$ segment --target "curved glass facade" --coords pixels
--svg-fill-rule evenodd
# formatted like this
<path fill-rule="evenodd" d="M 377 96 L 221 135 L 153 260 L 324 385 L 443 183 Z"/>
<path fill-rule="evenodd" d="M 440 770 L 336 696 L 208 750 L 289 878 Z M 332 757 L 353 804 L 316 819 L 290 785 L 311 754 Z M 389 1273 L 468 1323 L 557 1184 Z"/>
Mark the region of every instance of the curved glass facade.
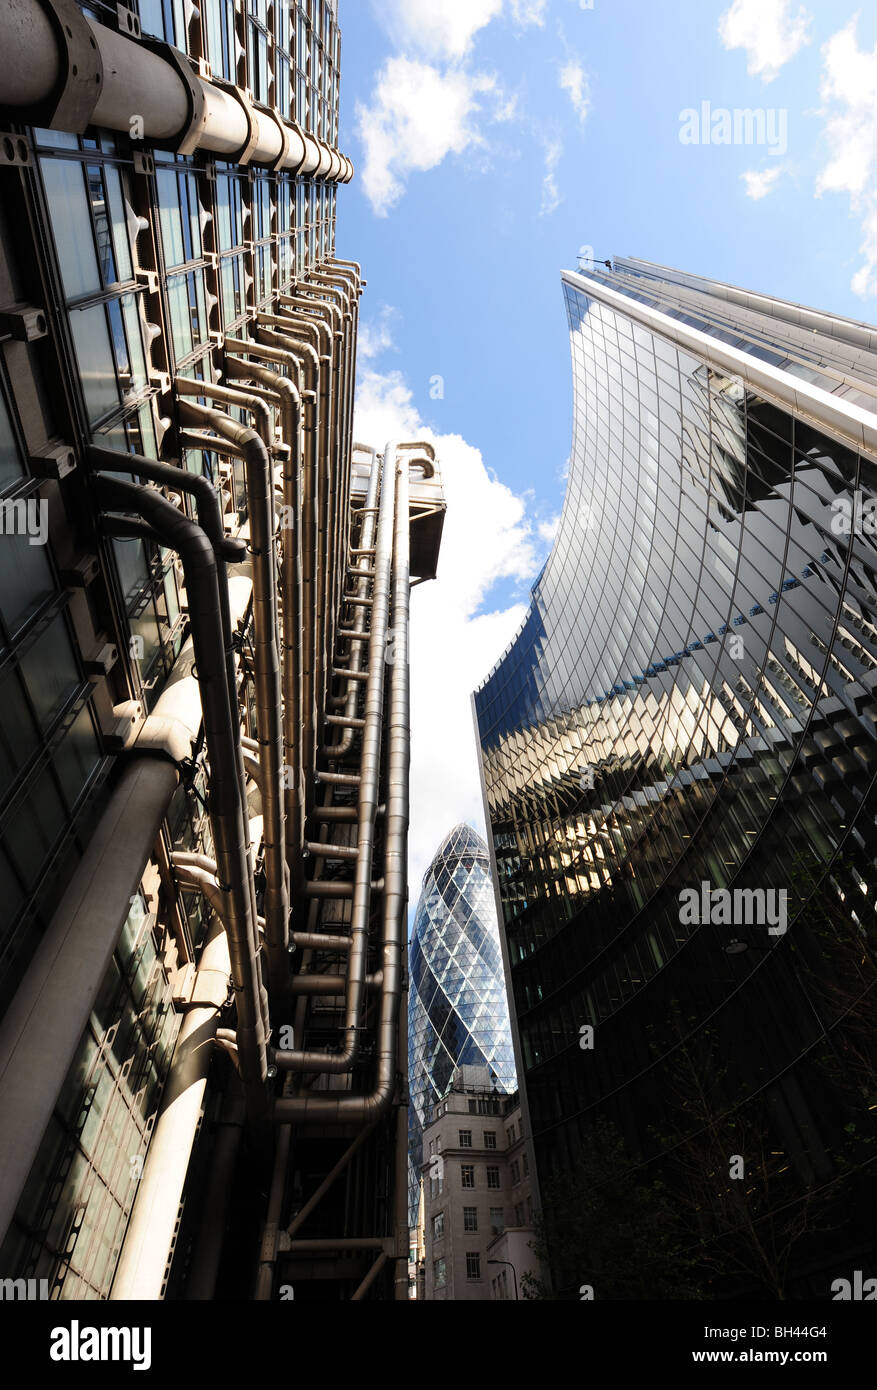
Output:
<path fill-rule="evenodd" d="M 410 977 L 408 1011 L 409 1066 L 409 1225 L 416 1224 L 422 1129 L 430 1107 L 446 1092 L 456 1066 L 487 1066 L 494 1075 L 497 1091 L 512 1094 L 517 1087 L 494 895 L 486 844 L 468 825 L 459 824 L 446 836 L 424 876 L 409 948 Z"/>
<path fill-rule="evenodd" d="M 758 1133 L 783 1172 L 789 1202 L 820 1186 L 841 1195 L 830 1267 L 854 1244 L 853 1206 L 865 1173 L 856 1135 L 873 1134 L 875 1033 L 873 1008 L 877 719 L 877 331 L 863 326 L 631 259 L 605 271 L 563 275 L 573 361 L 574 432 L 567 494 L 559 531 L 523 627 L 475 696 L 487 809 L 502 905 L 521 1058 L 540 1181 L 574 1168 L 599 1117 L 618 1125 L 635 1157 L 649 1164 L 694 1133 L 694 1108 L 680 1099 L 680 1060 L 722 1072 L 709 1101 L 716 1114 L 761 1115 Z M 790 1278 L 799 1295 L 827 1295 L 817 1251 L 805 1275 L 792 1258 Z M 727 1291 L 754 1290 L 753 1282 L 726 1273 Z"/>

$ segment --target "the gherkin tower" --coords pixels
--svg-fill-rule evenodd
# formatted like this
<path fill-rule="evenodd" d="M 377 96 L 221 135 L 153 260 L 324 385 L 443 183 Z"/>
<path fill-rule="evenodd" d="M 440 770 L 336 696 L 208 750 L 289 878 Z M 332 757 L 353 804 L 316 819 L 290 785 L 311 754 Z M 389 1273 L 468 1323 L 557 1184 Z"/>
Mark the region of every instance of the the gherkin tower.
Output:
<path fill-rule="evenodd" d="M 488 1066 L 498 1092 L 513 1093 L 517 1085 L 506 992 L 487 846 L 471 827 L 460 823 L 444 839 L 424 876 L 409 948 L 410 978 L 408 1014 L 409 1064 L 409 1225 L 415 1226 L 422 1131 L 427 1111 L 446 1091 L 455 1067 L 465 1065 Z"/>

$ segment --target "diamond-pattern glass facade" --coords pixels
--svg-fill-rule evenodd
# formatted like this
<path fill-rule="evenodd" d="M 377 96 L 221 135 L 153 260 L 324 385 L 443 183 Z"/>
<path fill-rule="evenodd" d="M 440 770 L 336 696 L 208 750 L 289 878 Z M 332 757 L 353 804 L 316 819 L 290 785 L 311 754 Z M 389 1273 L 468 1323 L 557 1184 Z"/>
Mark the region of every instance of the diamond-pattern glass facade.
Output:
<path fill-rule="evenodd" d="M 517 1085 L 495 905 L 487 847 L 473 829 L 461 823 L 445 837 L 425 875 L 409 947 L 410 983 L 408 1013 L 409 1063 L 409 1225 L 416 1225 L 421 1136 L 428 1109 L 446 1092 L 455 1068 L 464 1065 L 487 1066 L 494 1075 L 497 1090 L 512 1094 Z"/>

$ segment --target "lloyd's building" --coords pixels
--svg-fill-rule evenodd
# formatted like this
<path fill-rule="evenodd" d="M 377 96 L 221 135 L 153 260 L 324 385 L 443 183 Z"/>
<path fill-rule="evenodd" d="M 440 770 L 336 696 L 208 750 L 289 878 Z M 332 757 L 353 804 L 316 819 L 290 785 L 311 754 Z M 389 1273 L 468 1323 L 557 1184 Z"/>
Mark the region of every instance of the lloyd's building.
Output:
<path fill-rule="evenodd" d="M 51 1299 L 375 1299 L 407 1296 L 405 872 L 408 813 L 408 585 L 434 575 L 444 505 L 430 447 L 391 443 L 380 455 L 352 439 L 360 267 L 335 255 L 336 194 L 354 170 L 338 146 L 340 35 L 337 0 L 211 0 L 202 6 L 22 0 L 0 7 L 0 894 L 0 1276 L 47 1282 Z"/>
<path fill-rule="evenodd" d="M 616 1127 L 639 1181 L 663 1180 L 707 1296 L 829 1297 L 831 1280 L 877 1260 L 874 1236 L 858 1220 L 864 1202 L 873 1210 L 877 1059 L 875 896 L 877 884 L 877 328 L 635 259 L 616 259 L 612 268 L 563 273 L 573 365 L 574 427 L 566 501 L 555 543 L 519 634 L 473 697 L 519 1071 L 542 1191 L 579 1172 L 601 1121 Z M 581 1273 L 554 1266 L 555 1289 L 572 1291 Z"/>

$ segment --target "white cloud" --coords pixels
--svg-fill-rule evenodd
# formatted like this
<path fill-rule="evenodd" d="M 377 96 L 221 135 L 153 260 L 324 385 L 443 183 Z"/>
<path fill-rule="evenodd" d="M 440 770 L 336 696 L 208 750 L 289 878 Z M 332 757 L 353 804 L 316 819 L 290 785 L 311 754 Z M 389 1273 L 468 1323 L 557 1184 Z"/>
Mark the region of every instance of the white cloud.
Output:
<path fill-rule="evenodd" d="M 524 26 L 535 25 L 542 27 L 544 23 L 548 0 L 511 0 L 511 16 L 515 23 Z"/>
<path fill-rule="evenodd" d="M 478 31 L 501 13 L 504 0 L 378 0 L 377 11 L 384 26 L 400 48 L 417 50 L 436 58 L 459 59 L 468 52 Z"/>
<path fill-rule="evenodd" d="M 540 216 L 548 216 L 554 212 L 562 200 L 558 185 L 556 176 L 558 164 L 563 151 L 563 144 L 558 140 L 552 139 L 545 142 L 545 168 L 542 187 L 542 201 L 540 209 Z"/>
<path fill-rule="evenodd" d="M 559 82 L 560 88 L 568 93 L 577 117 L 583 124 L 590 108 L 590 90 L 587 75 L 581 63 L 576 59 L 571 59 L 560 69 Z"/>
<path fill-rule="evenodd" d="M 377 0 L 374 11 L 401 51 L 417 51 L 433 59 L 460 60 L 469 53 L 479 32 L 493 20 L 506 13 L 517 26 L 543 25 L 548 0 L 509 0 L 508 11 L 503 0 Z"/>
<path fill-rule="evenodd" d="M 782 166 L 776 166 L 770 169 L 759 171 L 752 170 L 744 172 L 741 177 L 745 183 L 747 197 L 757 201 L 768 195 L 773 189 L 782 171 Z"/>
<path fill-rule="evenodd" d="M 357 345 L 357 361 L 369 361 L 386 351 L 395 348 L 392 325 L 399 316 L 398 310 L 388 305 L 382 305 L 377 317 L 361 322 L 358 330 Z"/>
<path fill-rule="evenodd" d="M 774 79 L 781 68 L 809 41 L 810 16 L 803 6 L 792 14 L 791 0 L 735 0 L 729 9 L 720 17 L 719 32 L 724 46 L 729 49 L 743 47 L 747 54 L 747 70 L 752 75 L 760 75 L 766 83 Z"/>
<path fill-rule="evenodd" d="M 361 376 L 357 394 L 355 436 L 382 449 L 387 439 L 424 439 L 435 445 L 448 505 L 437 578 L 412 592 L 411 660 L 412 698 L 411 826 L 409 856 L 412 908 L 419 892 L 421 878 L 443 836 L 459 821 L 469 821 L 483 834 L 483 818 L 476 743 L 471 711 L 471 694 L 514 636 L 526 612 L 525 599 L 490 611 L 490 590 L 495 581 L 513 579 L 525 586 L 534 581 L 546 551 L 546 537 L 539 537 L 523 500 L 491 474 L 480 451 L 456 434 L 437 435 L 422 422 L 402 374 L 367 371 Z"/>
<path fill-rule="evenodd" d="M 877 294 L 877 43 L 871 52 L 858 46 L 855 16 L 845 28 L 834 34 L 822 48 L 823 68 L 820 90 L 825 120 L 825 136 L 830 152 L 829 160 L 817 178 L 816 192 L 846 192 L 850 197 L 852 210 L 862 217 L 863 242 L 860 249 L 864 262 L 852 280 L 852 291 L 862 296 Z"/>
<path fill-rule="evenodd" d="M 406 178 L 411 172 L 428 170 L 437 166 L 451 153 L 457 154 L 485 143 L 476 119 L 483 109 L 482 98 L 493 102 L 492 120 L 508 120 L 514 110 L 491 74 L 452 68 L 443 71 L 435 66 L 403 56 L 390 58 L 379 72 L 370 104 L 357 104 L 358 133 L 366 151 L 361 183 L 377 215 L 386 216 L 403 194 Z"/>

